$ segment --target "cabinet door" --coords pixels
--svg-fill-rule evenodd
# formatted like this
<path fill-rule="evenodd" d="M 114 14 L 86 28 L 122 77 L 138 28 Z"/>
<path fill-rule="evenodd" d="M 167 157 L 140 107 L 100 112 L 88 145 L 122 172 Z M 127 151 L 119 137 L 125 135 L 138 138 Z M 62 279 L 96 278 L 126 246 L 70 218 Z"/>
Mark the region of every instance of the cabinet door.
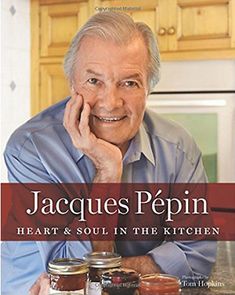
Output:
<path fill-rule="evenodd" d="M 40 54 L 42 57 L 47 56 L 60 56 L 64 55 L 71 40 L 74 35 L 80 26 L 81 27 L 85 22 L 88 18 L 89 14 L 88 5 L 88 1 L 84 2 L 52 5 L 42 5 L 40 9 L 40 15 L 41 31 Z"/>
<path fill-rule="evenodd" d="M 168 27 L 169 51 L 179 51 L 202 50 L 217 50 L 230 49 L 235 47 L 235 0 L 169 0 L 169 9 L 170 15 Z"/>
<path fill-rule="evenodd" d="M 70 94 L 69 89 L 68 83 L 64 77 L 63 69 L 62 67 L 62 63 L 57 63 L 59 64 L 42 64 L 40 67 L 40 95 L 38 105 L 38 110 L 42 110 L 61 100 Z"/>

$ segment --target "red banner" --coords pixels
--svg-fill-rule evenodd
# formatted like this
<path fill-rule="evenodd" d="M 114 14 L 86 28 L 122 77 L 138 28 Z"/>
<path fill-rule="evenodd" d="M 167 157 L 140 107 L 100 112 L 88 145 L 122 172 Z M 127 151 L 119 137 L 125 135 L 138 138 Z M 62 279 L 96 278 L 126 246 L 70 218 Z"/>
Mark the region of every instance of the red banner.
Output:
<path fill-rule="evenodd" d="M 121 184 L 33 184 L 29 183 L 21 184 L 5 184 L 2 187 L 1 209 L 2 217 L 2 228 L 1 239 L 13 241 L 38 240 L 173 240 L 235 240 L 235 184 Z"/>

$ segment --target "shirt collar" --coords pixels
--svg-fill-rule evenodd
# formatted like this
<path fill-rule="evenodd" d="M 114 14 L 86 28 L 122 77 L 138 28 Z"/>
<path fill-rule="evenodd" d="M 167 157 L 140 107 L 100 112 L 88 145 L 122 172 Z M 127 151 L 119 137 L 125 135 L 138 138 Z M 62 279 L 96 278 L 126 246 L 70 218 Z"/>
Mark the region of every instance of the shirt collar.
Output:
<path fill-rule="evenodd" d="M 139 133 L 140 135 L 140 141 L 142 152 L 149 161 L 155 166 L 155 160 L 152 149 L 149 136 L 146 131 L 145 126 L 144 128 L 143 122 L 140 127 Z"/>
<path fill-rule="evenodd" d="M 153 153 L 151 146 L 149 137 L 143 124 L 144 123 L 142 123 L 137 134 L 136 135 L 132 140 L 126 153 L 123 160 L 125 164 L 132 163 L 132 162 L 140 160 L 142 153 L 155 167 L 155 161 Z"/>
<path fill-rule="evenodd" d="M 132 139 L 128 149 L 125 155 L 123 160 L 124 164 L 126 164 L 134 162 L 140 160 L 142 153 L 155 167 L 155 161 L 149 137 L 143 124 L 144 123 L 142 123 L 136 136 Z M 77 162 L 85 155 L 78 149 L 76 149 L 73 145 L 72 148 L 72 153 L 75 160 Z"/>

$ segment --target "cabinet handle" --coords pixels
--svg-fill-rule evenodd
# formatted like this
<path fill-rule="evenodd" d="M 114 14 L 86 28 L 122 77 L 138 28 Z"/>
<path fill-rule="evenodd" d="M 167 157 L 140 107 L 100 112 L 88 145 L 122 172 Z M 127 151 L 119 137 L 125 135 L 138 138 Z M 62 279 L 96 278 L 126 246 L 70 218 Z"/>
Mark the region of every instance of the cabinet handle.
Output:
<path fill-rule="evenodd" d="M 167 30 L 168 35 L 174 35 L 176 32 L 175 28 L 173 26 L 171 27 Z"/>
<path fill-rule="evenodd" d="M 161 27 L 158 32 L 159 35 L 162 36 L 166 35 L 166 29 L 162 27 Z"/>

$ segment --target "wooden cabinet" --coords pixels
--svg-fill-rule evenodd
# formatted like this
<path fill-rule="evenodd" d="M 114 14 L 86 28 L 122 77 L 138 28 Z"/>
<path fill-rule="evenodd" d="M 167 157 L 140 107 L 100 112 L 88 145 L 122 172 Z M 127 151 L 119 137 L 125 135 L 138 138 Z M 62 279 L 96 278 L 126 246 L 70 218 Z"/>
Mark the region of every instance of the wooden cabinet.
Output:
<path fill-rule="evenodd" d="M 159 24 L 160 28 L 157 35 L 162 53 L 162 57 L 166 60 L 173 59 L 178 59 L 209 58 L 235 58 L 235 0 L 163 0 L 159 2 Z"/>
<path fill-rule="evenodd" d="M 147 23 L 156 35 L 161 53 L 161 60 L 211 59 L 235 58 L 235 0 L 31 0 L 31 45 L 32 49 L 31 56 L 31 72 L 32 76 L 31 91 L 32 102 L 31 105 L 32 115 L 65 97 L 69 92 L 68 86 L 63 74 L 62 65 L 64 55 L 72 38 L 76 32 L 86 21 L 92 15 L 100 11 L 116 10 L 124 12 L 132 16 L 135 21 L 141 21 Z"/>
<path fill-rule="evenodd" d="M 142 21 L 148 24 L 155 33 L 158 40 L 161 56 L 163 60 L 171 60 L 224 58 L 235 58 L 235 0 L 153 0 L 143 1 L 137 0 L 133 1 L 129 0 L 123 0 L 119 1 L 111 0 L 100 0 L 96 2 L 97 6 L 104 9 L 113 8 L 122 8 L 123 11 L 131 15 L 135 21 Z M 130 8 L 130 12 L 126 8 Z"/>

